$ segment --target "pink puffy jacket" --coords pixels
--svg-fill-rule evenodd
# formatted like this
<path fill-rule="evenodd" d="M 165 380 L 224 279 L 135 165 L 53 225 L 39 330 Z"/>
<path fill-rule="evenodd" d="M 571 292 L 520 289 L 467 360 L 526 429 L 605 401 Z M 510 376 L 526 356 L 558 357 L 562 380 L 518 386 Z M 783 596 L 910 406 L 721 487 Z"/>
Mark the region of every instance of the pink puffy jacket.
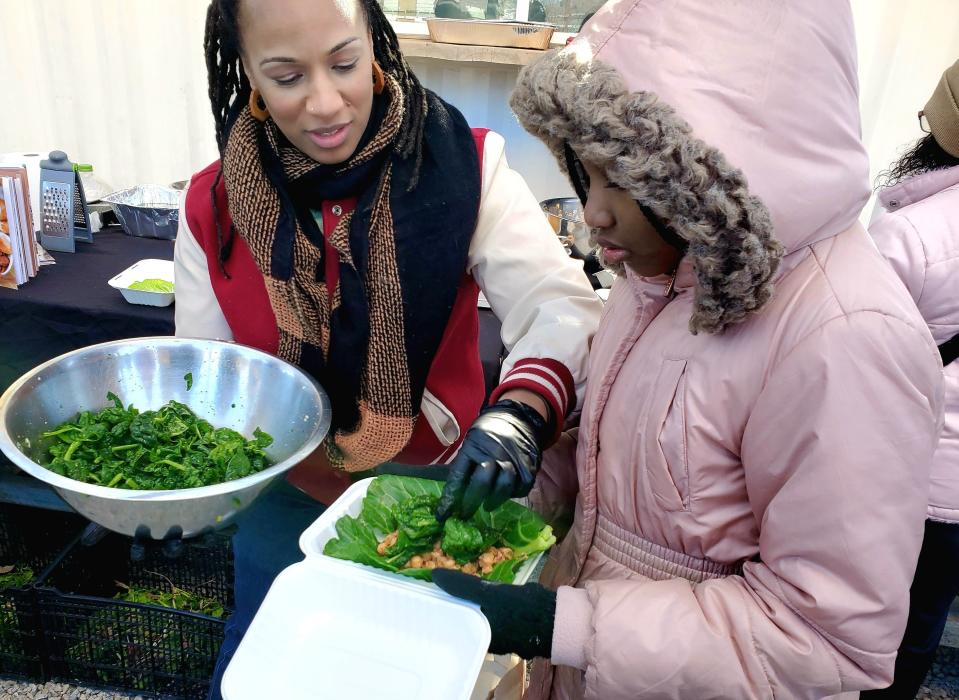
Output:
<path fill-rule="evenodd" d="M 867 157 L 860 139 L 853 23 L 848 3 L 831 0 L 779 0 L 757 3 L 728 0 L 625 0 L 606 4 L 565 52 L 618 69 L 629 91 L 651 91 L 688 121 L 696 137 L 720 149 L 748 178 L 750 191 L 767 205 L 778 240 L 788 249 L 775 278 L 775 297 L 759 312 L 715 335 L 688 332 L 698 276 L 687 258 L 679 268 L 675 295 L 667 295 L 667 279 L 622 278 L 615 284 L 591 351 L 588 386 L 580 427 L 549 452 L 531 499 L 534 506 L 555 522 L 573 514 L 573 527 L 549 560 L 543 581 L 559 591 L 551 664 L 537 663 L 528 698 L 613 700 L 640 698 L 817 698 L 889 684 L 907 615 L 909 590 L 922 537 L 930 464 L 942 423 L 943 381 L 937 349 L 916 306 L 856 220 L 869 195 Z"/>
<path fill-rule="evenodd" d="M 883 211 L 873 222 L 869 230 L 880 250 L 906 285 L 937 343 L 941 344 L 959 334 L 959 166 L 916 176 L 882 191 L 879 198 Z M 959 359 L 945 368 L 945 424 L 933 462 L 928 512 L 930 519 L 959 524 Z"/>

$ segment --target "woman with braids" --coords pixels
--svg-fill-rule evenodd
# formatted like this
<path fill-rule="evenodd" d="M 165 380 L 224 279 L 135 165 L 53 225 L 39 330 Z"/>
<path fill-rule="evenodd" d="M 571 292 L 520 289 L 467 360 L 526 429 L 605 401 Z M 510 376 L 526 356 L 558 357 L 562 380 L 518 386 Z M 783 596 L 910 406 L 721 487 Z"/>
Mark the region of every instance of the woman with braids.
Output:
<path fill-rule="evenodd" d="M 399 52 L 397 39 L 375 0 L 213 0 L 208 11 L 205 45 L 220 160 L 194 176 L 183 201 L 176 251 L 177 335 L 229 339 L 270 351 L 312 373 L 331 397 L 333 426 L 321 449 L 242 514 L 235 539 L 237 612 L 232 616 L 211 692 L 217 697 L 220 675 L 275 576 L 300 557 L 296 538 L 349 483 L 349 476 L 389 461 L 413 464 L 445 463 L 456 453 L 457 484 L 466 487 L 468 502 L 494 505 L 530 490 L 544 448 L 556 440 L 584 382 L 588 346 L 602 307 L 579 265 L 567 257 L 523 180 L 506 164 L 501 136 L 468 127 L 460 112 L 421 86 Z M 503 326 L 503 341 L 509 351 L 500 383 L 479 419 L 485 391 L 478 349 L 477 294 L 482 289 Z M 283 411 L 284 396 L 275 396 L 276 410 Z"/>
<path fill-rule="evenodd" d="M 942 418 L 942 379 L 936 347 L 916 307 L 857 221 L 869 196 L 867 156 L 860 139 L 854 33 L 850 6 L 833 0 L 781 0 L 759 4 L 727 0 L 630 0 L 601 8 L 571 45 L 523 69 L 510 103 L 524 126 L 550 147 L 578 192 L 606 263 L 625 270 L 614 285 L 591 349 L 588 387 L 577 435 L 567 433 L 547 455 L 529 501 L 550 520 L 574 520 L 537 584 L 510 586 L 474 582 L 455 571 L 436 571 L 434 581 L 452 593 L 477 601 L 491 622 L 493 650 L 538 657 L 527 698 L 660 699 L 820 698 L 889 684 L 907 615 L 909 587 L 922 538 L 929 470 Z"/>
<path fill-rule="evenodd" d="M 959 594 L 959 172 L 959 60 L 945 71 L 920 116 L 920 127 L 927 132 L 886 174 L 885 185 L 879 194 L 880 212 L 870 227 L 870 234 L 910 293 L 940 349 L 944 369 L 945 389 L 945 424 L 933 459 L 925 534 L 910 594 L 909 618 L 896 661 L 894 683 L 887 689 L 868 693 L 865 697 L 910 700 L 915 697 L 934 659 L 952 603 Z"/>

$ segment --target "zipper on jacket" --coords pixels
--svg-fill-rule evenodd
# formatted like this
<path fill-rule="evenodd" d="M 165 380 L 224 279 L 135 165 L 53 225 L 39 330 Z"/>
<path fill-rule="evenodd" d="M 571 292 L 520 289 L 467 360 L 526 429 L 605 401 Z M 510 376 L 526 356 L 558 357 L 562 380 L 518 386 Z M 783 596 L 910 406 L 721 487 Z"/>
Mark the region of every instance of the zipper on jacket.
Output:
<path fill-rule="evenodd" d="M 676 279 L 678 274 L 678 265 L 672 272 L 665 286 L 664 292 L 663 296 L 670 299 L 673 294 Z"/>

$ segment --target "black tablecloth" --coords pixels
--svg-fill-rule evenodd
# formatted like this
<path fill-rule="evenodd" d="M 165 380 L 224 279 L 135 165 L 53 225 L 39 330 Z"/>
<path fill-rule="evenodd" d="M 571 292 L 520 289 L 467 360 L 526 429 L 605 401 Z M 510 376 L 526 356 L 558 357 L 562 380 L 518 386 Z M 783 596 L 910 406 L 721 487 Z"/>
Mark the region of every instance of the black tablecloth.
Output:
<path fill-rule="evenodd" d="M 107 285 L 108 280 L 139 260 L 151 258 L 173 260 L 173 242 L 132 237 L 115 228 L 94 234 L 95 243 L 89 244 L 77 242 L 77 253 L 53 253 L 57 265 L 42 267 L 36 277 L 16 290 L 0 289 L 0 392 L 19 376 L 42 362 L 79 347 L 121 338 L 172 334 L 174 330 L 173 306 L 161 308 L 130 304 L 124 300 L 120 292 Z"/>

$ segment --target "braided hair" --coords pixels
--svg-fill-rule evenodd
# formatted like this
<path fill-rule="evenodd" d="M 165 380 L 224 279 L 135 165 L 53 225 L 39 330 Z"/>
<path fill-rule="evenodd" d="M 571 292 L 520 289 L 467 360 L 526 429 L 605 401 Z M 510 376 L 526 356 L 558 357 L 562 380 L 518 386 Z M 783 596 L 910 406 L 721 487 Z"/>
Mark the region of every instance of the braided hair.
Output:
<path fill-rule="evenodd" d="M 881 182 L 881 186 L 892 186 L 909 177 L 931 171 L 959 165 L 959 158 L 949 154 L 939 145 L 932 134 L 927 134 L 901 156 L 899 160 L 887 170 L 882 172 L 878 177 Z"/>
<path fill-rule="evenodd" d="M 241 63 L 241 43 L 238 17 L 240 0 L 211 0 L 207 11 L 204 41 L 204 50 L 208 76 L 208 93 L 214 118 L 216 141 L 222 159 L 232 122 L 249 100 L 252 89 Z M 415 188 L 422 157 L 424 125 L 427 115 L 427 93 L 403 57 L 399 47 L 399 41 L 377 0 L 357 0 L 364 13 L 371 34 L 374 57 L 383 71 L 389 74 L 398 82 L 405 101 L 406 107 L 396 141 L 396 149 L 400 156 L 416 158 L 413 178 L 407 189 Z M 223 175 L 222 162 L 210 191 L 218 242 L 218 258 L 221 272 L 228 277 L 224 265 L 232 250 L 233 232 L 232 224 L 229 239 L 224 243 L 216 200 L 216 190 Z"/>

